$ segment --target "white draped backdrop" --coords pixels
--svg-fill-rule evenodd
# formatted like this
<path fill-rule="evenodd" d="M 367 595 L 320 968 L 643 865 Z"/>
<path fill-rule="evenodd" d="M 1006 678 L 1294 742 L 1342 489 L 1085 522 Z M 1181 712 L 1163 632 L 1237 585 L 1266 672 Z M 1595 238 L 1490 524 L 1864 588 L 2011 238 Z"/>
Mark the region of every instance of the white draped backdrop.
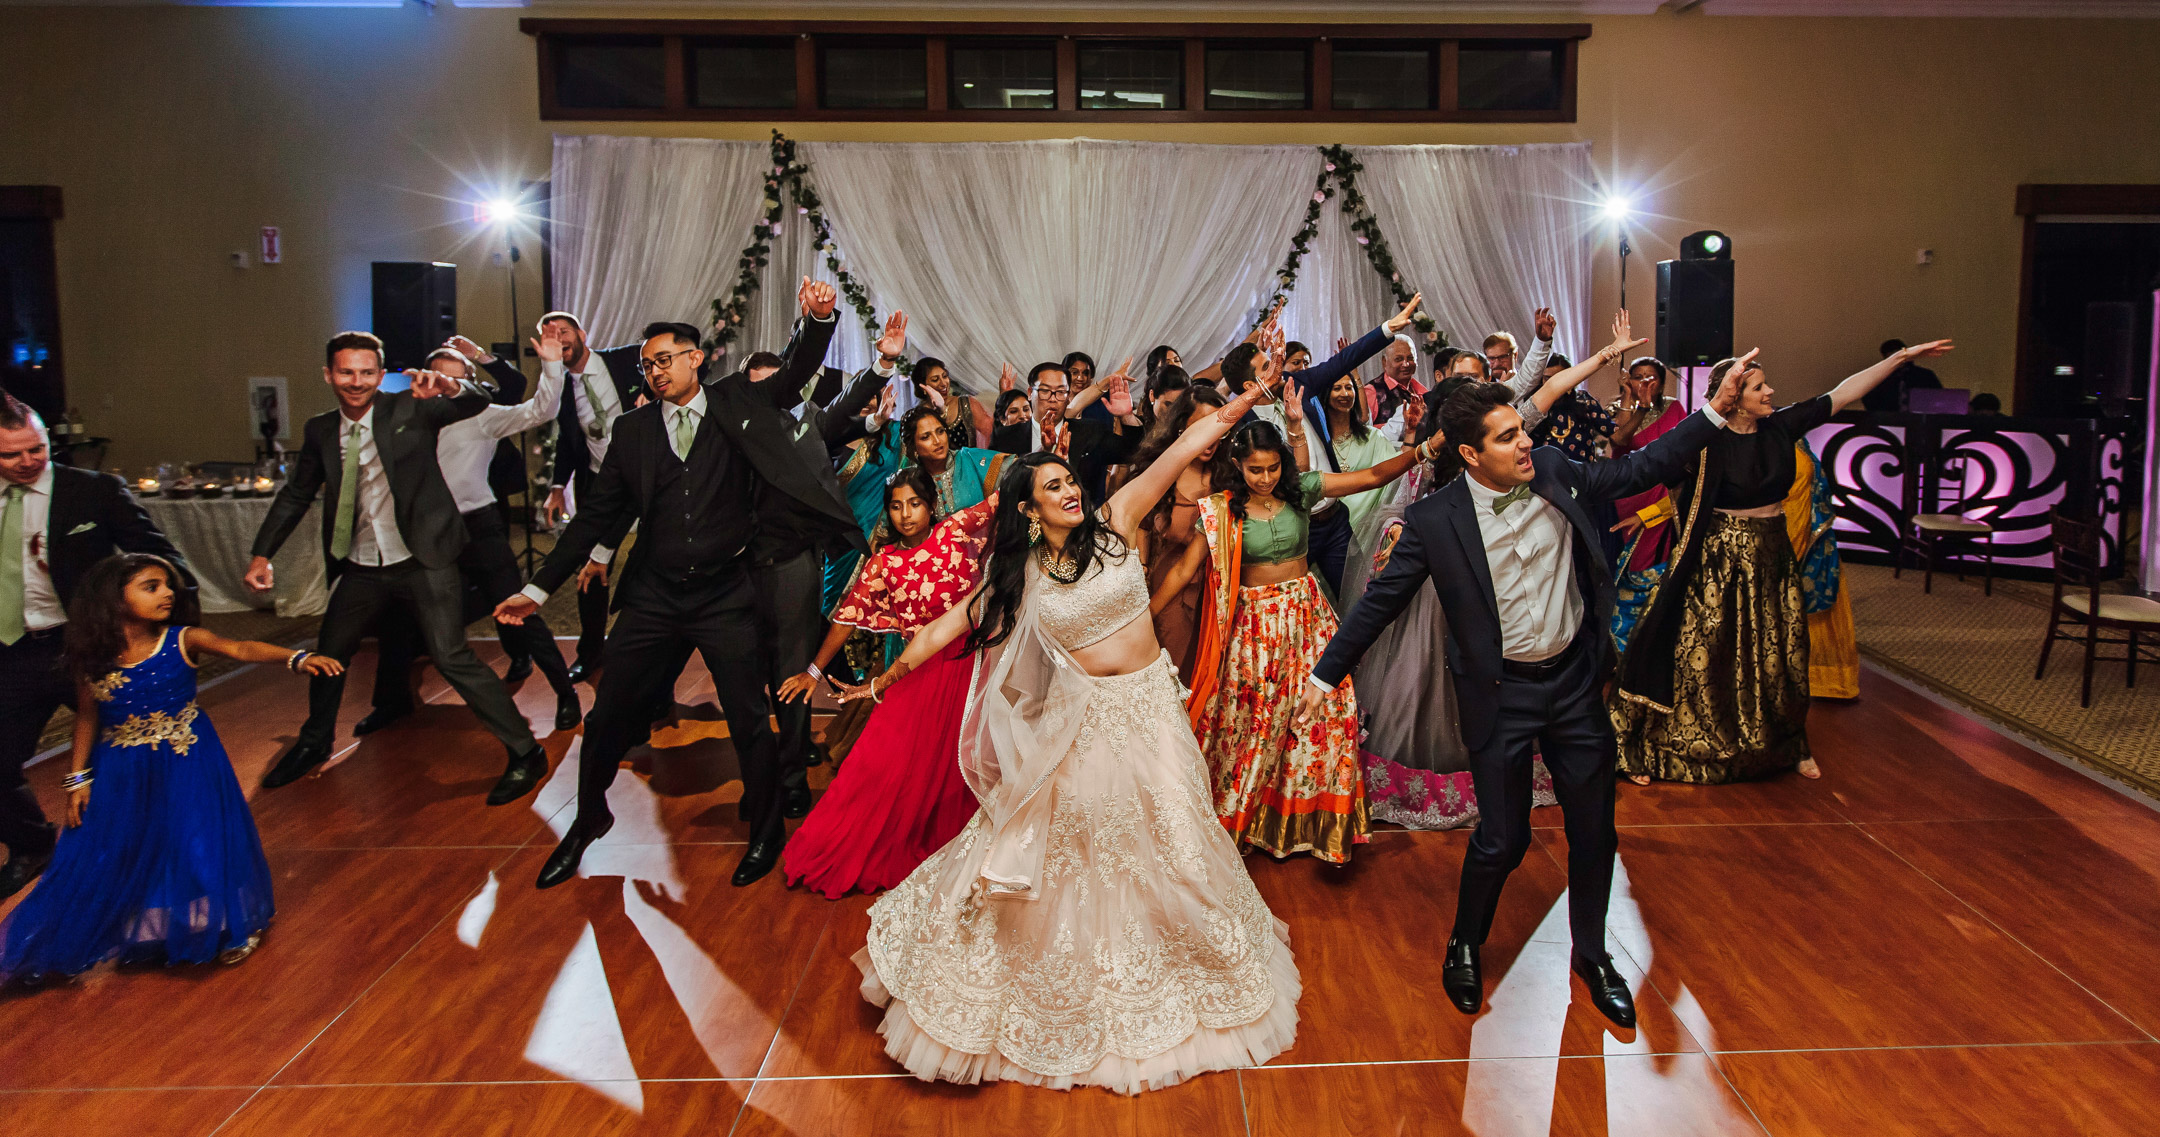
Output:
<path fill-rule="evenodd" d="M 1021 367 L 1083 349 L 1105 367 L 1168 342 L 1196 366 L 1238 342 L 1267 298 L 1323 163 L 1314 146 L 1225 146 L 1068 140 L 1008 143 L 800 143 L 847 269 L 867 286 L 881 315 L 896 307 L 910 314 L 911 353 L 943 357 L 965 387 L 988 390 L 1004 360 Z M 1550 305 L 1560 320 L 1560 349 L 1573 354 L 1603 339 L 1588 317 L 1592 179 L 1588 144 L 1489 147 L 1419 146 L 1359 148 L 1360 182 L 1404 278 L 1456 344 L 1474 349 L 1490 330 L 1528 335 L 1533 309 Z M 557 136 L 551 190 L 556 302 L 583 317 L 596 345 L 622 343 L 651 319 L 710 322 L 711 301 L 733 288 L 737 258 L 762 207 L 767 143 L 595 136 Z M 1286 331 L 1324 357 L 1337 336 L 1357 337 L 1395 308 L 1348 227 L 1337 197 L 1329 199 L 1285 313 Z M 800 276 L 831 279 L 791 201 L 737 354 L 784 344 Z M 869 336 L 846 309 L 829 363 L 851 369 L 867 362 Z"/>

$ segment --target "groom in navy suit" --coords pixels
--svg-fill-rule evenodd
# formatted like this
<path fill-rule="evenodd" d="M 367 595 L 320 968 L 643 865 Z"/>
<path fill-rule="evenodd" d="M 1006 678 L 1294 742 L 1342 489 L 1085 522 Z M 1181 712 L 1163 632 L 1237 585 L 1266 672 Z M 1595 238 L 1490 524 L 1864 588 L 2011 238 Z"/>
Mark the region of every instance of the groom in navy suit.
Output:
<path fill-rule="evenodd" d="M 1456 392 L 1440 408 L 1442 431 L 1464 460 L 1465 475 L 1409 508 L 1387 566 L 1370 584 L 1316 665 L 1302 703 L 1308 717 L 1429 578 L 1447 621 L 1446 651 L 1480 812 L 1462 872 L 1455 923 L 1442 970 L 1443 984 L 1458 1010 L 1475 1015 L 1484 1002 L 1479 957 L 1504 884 L 1530 846 L 1532 751 L 1541 752 L 1563 809 L 1569 848 L 1569 901 L 1574 967 L 1600 1011 L 1623 1028 L 1636 1022 L 1630 992 L 1604 948 L 1604 928 L 1617 845 L 1614 814 L 1617 749 L 1602 693 L 1616 663 L 1609 629 L 1614 605 L 1614 578 L 1587 508 L 1679 479 L 1689 460 L 1714 438 L 1738 393 L 1729 381 L 1709 404 L 1643 449 L 1612 461 L 1578 462 L 1552 447 L 1533 448 L 1506 387 L 1477 383 Z"/>

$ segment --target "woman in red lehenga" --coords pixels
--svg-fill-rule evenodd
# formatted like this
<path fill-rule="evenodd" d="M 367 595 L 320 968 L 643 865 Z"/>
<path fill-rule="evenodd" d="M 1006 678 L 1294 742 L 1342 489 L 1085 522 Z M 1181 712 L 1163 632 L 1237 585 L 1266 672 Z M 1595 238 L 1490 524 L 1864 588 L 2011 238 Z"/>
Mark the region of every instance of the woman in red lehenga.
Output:
<path fill-rule="evenodd" d="M 957 643 L 889 689 L 879 702 L 829 787 L 786 845 L 781 864 L 790 885 L 801 883 L 835 900 L 854 888 L 869 893 L 894 886 L 959 833 L 979 807 L 956 762 L 957 742 L 971 670 L 971 656 Z M 996 496 L 933 525 L 936 493 L 920 465 L 903 468 L 889 479 L 885 492 L 885 518 L 896 539 L 861 563 L 845 597 L 833 612 L 833 626 L 810 669 L 782 684 L 780 699 L 806 698 L 854 628 L 912 636 L 969 594 L 977 584 L 980 555 Z"/>

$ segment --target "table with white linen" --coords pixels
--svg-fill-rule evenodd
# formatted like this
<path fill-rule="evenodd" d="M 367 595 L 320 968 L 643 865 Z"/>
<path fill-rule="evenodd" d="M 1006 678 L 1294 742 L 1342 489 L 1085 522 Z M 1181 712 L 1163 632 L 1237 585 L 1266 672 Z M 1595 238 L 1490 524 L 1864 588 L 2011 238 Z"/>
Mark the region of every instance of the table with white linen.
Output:
<path fill-rule="evenodd" d="M 244 583 L 253 542 L 273 499 L 267 496 L 240 498 L 188 498 L 144 497 L 139 499 L 149 515 L 185 557 L 197 580 L 202 609 L 206 614 L 273 609 L 281 617 L 315 616 L 326 610 L 328 593 L 320 535 L 319 504 L 312 506 L 273 560 L 275 587 L 270 594 L 256 592 Z"/>

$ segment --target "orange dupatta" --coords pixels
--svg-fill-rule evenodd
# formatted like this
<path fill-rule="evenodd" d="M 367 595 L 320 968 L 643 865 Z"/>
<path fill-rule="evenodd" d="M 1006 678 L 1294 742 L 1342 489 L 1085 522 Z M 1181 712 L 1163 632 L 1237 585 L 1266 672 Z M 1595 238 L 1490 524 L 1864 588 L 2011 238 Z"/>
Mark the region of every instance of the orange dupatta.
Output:
<path fill-rule="evenodd" d="M 1199 502 L 1199 522 L 1210 553 L 1206 574 L 1207 598 L 1196 647 L 1187 705 L 1189 718 L 1195 729 L 1219 684 L 1241 585 L 1242 539 L 1243 524 L 1230 512 L 1227 493 L 1216 493 Z"/>

